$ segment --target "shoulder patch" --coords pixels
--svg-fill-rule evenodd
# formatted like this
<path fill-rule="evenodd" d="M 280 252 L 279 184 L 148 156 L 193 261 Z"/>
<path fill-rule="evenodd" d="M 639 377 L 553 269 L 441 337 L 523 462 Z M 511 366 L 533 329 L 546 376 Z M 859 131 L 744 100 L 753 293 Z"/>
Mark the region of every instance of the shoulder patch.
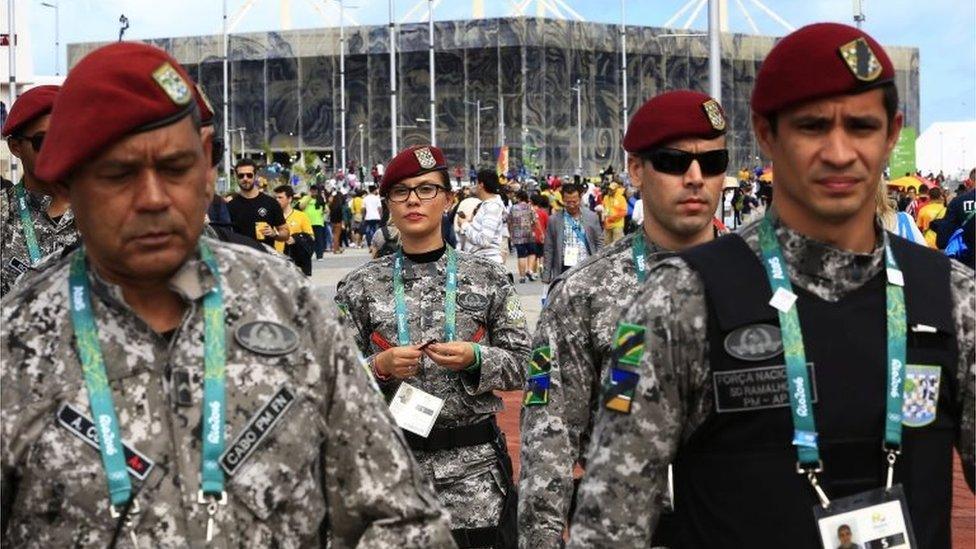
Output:
<path fill-rule="evenodd" d="M 937 409 L 941 376 L 941 367 L 936 365 L 920 365 L 908 364 L 905 368 L 904 395 L 902 424 L 909 427 L 921 427 L 934 422 L 937 416 Z"/>
<path fill-rule="evenodd" d="M 613 343 L 614 355 L 617 362 L 633 366 L 639 366 L 644 350 L 644 344 L 645 328 L 641 326 L 620 322 L 617 327 L 617 331 Z"/>
<path fill-rule="evenodd" d="M 458 295 L 457 300 L 458 305 L 465 309 L 475 311 L 481 311 L 487 309 L 489 302 L 488 298 L 486 296 L 476 293 L 466 292 Z"/>
<path fill-rule="evenodd" d="M 783 353 L 783 341 L 779 327 L 768 324 L 752 324 L 735 329 L 724 338 L 724 348 L 728 354 L 738 359 L 746 361 L 761 361 L 769 359 Z"/>
<path fill-rule="evenodd" d="M 531 357 L 528 366 L 528 370 L 526 378 L 525 395 L 523 403 L 525 406 L 544 405 L 548 404 L 549 400 L 550 375 L 551 369 L 552 352 L 550 347 L 546 346 L 533 349 Z"/>
<path fill-rule="evenodd" d="M 239 325 L 235 331 L 235 339 L 242 346 L 251 351 L 262 355 L 273 356 L 285 355 L 292 352 L 298 347 L 299 341 L 298 334 L 292 329 L 279 323 L 268 321 L 253 321 Z"/>

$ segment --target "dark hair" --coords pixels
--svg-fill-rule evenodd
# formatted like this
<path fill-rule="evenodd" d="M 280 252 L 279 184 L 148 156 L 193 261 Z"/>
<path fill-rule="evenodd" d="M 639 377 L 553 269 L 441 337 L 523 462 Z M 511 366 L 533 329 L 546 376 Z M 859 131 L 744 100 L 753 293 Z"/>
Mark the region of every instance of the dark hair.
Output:
<path fill-rule="evenodd" d="M 845 530 L 851 533 L 851 529 L 849 525 L 845 524 L 841 524 L 838 528 L 837 533 L 839 534 L 843 531 Z"/>
<path fill-rule="evenodd" d="M 494 194 L 498 194 L 500 190 L 500 185 L 498 175 L 496 171 L 491 169 L 482 169 L 477 174 L 477 182 L 483 184 L 487 192 Z"/>
<path fill-rule="evenodd" d="M 899 97 L 897 88 L 894 82 L 888 82 L 880 86 L 883 93 L 883 104 L 886 114 L 889 129 L 898 111 L 899 101 Z M 774 112 L 765 116 L 769 123 L 773 136 L 776 136 L 778 128 L 778 122 L 779 112 Z"/>
<path fill-rule="evenodd" d="M 931 187 L 928 191 L 928 195 L 931 200 L 937 200 L 943 198 L 943 193 L 941 188 L 937 187 Z"/>
<path fill-rule="evenodd" d="M 248 158 L 242 158 L 235 164 L 234 169 L 236 173 L 237 168 L 250 166 L 257 172 L 257 164 L 252 159 Z"/>
<path fill-rule="evenodd" d="M 528 200 L 528 194 L 525 190 L 520 190 L 515 193 L 515 195 L 517 200 L 523 202 L 529 201 Z"/>
<path fill-rule="evenodd" d="M 561 191 L 561 195 L 564 196 L 568 193 L 572 194 L 573 193 L 581 195 L 583 194 L 582 190 L 580 186 L 573 183 L 568 183 L 563 185 Z"/>
<path fill-rule="evenodd" d="M 274 188 L 274 193 L 284 193 L 290 199 L 294 197 L 294 192 L 293 188 L 289 185 L 281 185 Z"/>

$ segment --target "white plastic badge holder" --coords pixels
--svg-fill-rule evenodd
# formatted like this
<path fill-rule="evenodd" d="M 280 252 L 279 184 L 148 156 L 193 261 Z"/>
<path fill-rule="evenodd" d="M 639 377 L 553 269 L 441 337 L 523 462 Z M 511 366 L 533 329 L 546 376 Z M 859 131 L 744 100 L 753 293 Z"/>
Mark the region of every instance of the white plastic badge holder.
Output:
<path fill-rule="evenodd" d="M 389 406 L 390 411 L 399 427 L 425 438 L 428 436 L 444 404 L 444 400 L 428 393 L 403 381 L 392 399 Z"/>
<path fill-rule="evenodd" d="M 835 549 L 839 547 L 858 547 L 864 549 L 884 548 L 889 549 L 913 549 L 917 547 L 914 536 L 903 490 L 899 484 L 889 489 L 880 488 L 843 498 L 832 500 L 826 510 L 820 505 L 814 506 L 814 513 L 823 549 Z"/>
<path fill-rule="evenodd" d="M 563 262 L 564 266 L 571 267 L 577 265 L 580 255 L 578 246 L 566 246 L 564 250 L 564 255 Z"/>

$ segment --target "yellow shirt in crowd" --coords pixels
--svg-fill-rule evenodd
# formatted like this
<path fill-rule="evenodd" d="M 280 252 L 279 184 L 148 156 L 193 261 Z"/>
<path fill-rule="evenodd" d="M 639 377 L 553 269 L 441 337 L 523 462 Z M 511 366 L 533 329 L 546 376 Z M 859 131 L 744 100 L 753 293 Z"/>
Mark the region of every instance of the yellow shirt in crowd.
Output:
<path fill-rule="evenodd" d="M 314 237 L 314 233 L 309 219 L 305 213 L 301 211 L 293 209 L 290 214 L 286 217 L 286 223 L 289 230 L 289 234 L 294 235 L 300 232 L 306 233 Z M 276 250 L 280 253 L 284 253 L 285 243 L 280 241 L 275 241 L 274 245 Z"/>

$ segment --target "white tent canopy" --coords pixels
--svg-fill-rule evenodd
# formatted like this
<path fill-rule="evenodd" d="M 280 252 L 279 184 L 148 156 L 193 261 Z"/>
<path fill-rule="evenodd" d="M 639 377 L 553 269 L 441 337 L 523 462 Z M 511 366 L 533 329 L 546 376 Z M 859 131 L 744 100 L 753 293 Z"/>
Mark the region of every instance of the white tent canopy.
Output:
<path fill-rule="evenodd" d="M 947 177 L 954 180 L 965 179 L 969 171 L 976 166 L 976 121 L 967 121 L 963 122 L 934 122 L 916 140 L 916 166 L 924 174 L 941 172 Z"/>

